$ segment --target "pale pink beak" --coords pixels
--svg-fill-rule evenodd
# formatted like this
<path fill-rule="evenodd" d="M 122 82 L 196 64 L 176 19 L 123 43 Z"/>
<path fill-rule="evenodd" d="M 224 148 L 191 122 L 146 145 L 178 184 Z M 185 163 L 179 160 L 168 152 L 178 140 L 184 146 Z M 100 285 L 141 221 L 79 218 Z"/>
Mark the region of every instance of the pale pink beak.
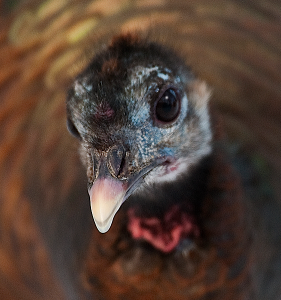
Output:
<path fill-rule="evenodd" d="M 96 180 L 89 191 L 90 201 L 92 214 L 95 222 L 96 226 L 101 233 L 107 232 L 111 226 L 114 217 L 116 213 L 124 201 L 125 196 L 127 188 L 127 183 L 116 179 L 112 177 L 103 177 Z"/>

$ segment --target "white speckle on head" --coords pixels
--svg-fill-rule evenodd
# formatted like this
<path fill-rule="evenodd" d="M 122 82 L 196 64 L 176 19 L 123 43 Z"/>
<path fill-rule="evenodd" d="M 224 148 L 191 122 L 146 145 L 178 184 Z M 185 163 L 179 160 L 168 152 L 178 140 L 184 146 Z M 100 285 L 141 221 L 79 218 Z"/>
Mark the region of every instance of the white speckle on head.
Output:
<path fill-rule="evenodd" d="M 81 97 L 83 95 L 88 92 L 88 93 L 92 91 L 92 85 L 87 83 L 87 78 L 83 78 L 82 81 L 80 78 L 78 81 L 78 79 L 74 81 L 74 86 L 75 94 L 79 97 Z"/>
<path fill-rule="evenodd" d="M 83 95 L 85 93 L 85 89 L 84 88 L 78 80 L 75 80 L 74 83 L 74 89 L 76 96 L 80 96 L 79 97 Z"/>
<path fill-rule="evenodd" d="M 87 92 L 91 92 L 92 90 L 92 85 L 90 84 L 85 84 L 83 85 Z"/>
<path fill-rule="evenodd" d="M 168 74 L 158 73 L 158 77 L 163 78 L 161 79 L 166 80 L 170 77 L 169 76 Z"/>
<path fill-rule="evenodd" d="M 157 73 L 157 77 L 161 78 L 163 80 L 167 80 L 169 77 L 169 73 L 171 73 L 171 71 L 165 68 L 165 73 L 164 73 L 161 71 L 160 71 L 158 66 L 152 67 L 146 67 L 138 66 L 132 70 L 131 83 L 132 86 L 139 84 L 145 81 L 143 80 L 148 77 L 152 72 L 156 71 Z"/>

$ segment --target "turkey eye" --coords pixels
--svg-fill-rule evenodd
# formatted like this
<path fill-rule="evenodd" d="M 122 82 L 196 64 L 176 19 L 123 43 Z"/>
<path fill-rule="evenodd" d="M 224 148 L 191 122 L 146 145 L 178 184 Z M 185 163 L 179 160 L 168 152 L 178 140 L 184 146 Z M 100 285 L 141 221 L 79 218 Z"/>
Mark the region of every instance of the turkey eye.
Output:
<path fill-rule="evenodd" d="M 77 129 L 73 123 L 70 119 L 67 119 L 67 127 L 70 133 L 77 138 L 81 139 L 79 138 L 81 138 L 79 133 Z"/>
<path fill-rule="evenodd" d="M 180 101 L 178 96 L 174 90 L 170 88 L 169 87 L 162 95 L 157 102 L 155 110 L 155 114 L 158 120 L 164 122 L 170 122 L 174 120 L 175 120 L 179 113 L 180 109 Z"/>

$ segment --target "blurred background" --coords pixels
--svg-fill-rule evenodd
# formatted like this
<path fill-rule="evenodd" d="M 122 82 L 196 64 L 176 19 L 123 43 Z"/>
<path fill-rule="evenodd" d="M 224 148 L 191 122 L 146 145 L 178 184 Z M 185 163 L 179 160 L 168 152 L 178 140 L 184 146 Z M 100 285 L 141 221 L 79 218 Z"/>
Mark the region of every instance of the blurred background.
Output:
<path fill-rule="evenodd" d="M 1 0 L 0 6 L 0 299 L 82 299 L 83 290 L 79 282 L 79 270 L 93 225 L 91 218 L 86 187 L 86 178 L 77 154 L 77 146 L 66 130 L 65 101 L 66 90 L 73 78 L 88 63 L 95 52 L 116 33 L 140 30 L 169 45 L 181 54 L 199 77 L 207 82 L 213 90 L 212 104 L 220 113 L 232 153 L 247 153 L 237 163 L 243 170 L 246 180 L 260 180 L 259 190 L 255 192 L 257 210 L 262 214 L 264 235 L 270 232 L 269 250 L 263 255 L 265 260 L 281 261 L 277 248 L 280 248 L 281 154 L 281 2 L 277 0 L 152 0 L 85 0 L 7 1 Z M 258 172 L 258 179 L 251 176 L 243 163 L 250 161 Z"/>

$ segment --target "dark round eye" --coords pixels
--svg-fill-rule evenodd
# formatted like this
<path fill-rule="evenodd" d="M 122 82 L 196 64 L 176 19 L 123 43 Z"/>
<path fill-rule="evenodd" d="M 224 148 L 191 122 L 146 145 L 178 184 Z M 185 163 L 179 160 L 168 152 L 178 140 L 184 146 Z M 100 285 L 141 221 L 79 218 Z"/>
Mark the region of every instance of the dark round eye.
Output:
<path fill-rule="evenodd" d="M 155 111 L 156 118 L 160 121 L 165 122 L 169 122 L 174 121 L 177 117 L 179 113 L 180 109 L 180 102 L 179 98 L 177 94 L 173 89 L 169 88 L 162 95 L 159 99 L 156 104 Z"/>
<path fill-rule="evenodd" d="M 67 127 L 70 133 L 77 138 L 81 139 L 79 138 L 81 138 L 79 133 L 77 129 L 73 123 L 70 119 L 67 119 Z"/>

